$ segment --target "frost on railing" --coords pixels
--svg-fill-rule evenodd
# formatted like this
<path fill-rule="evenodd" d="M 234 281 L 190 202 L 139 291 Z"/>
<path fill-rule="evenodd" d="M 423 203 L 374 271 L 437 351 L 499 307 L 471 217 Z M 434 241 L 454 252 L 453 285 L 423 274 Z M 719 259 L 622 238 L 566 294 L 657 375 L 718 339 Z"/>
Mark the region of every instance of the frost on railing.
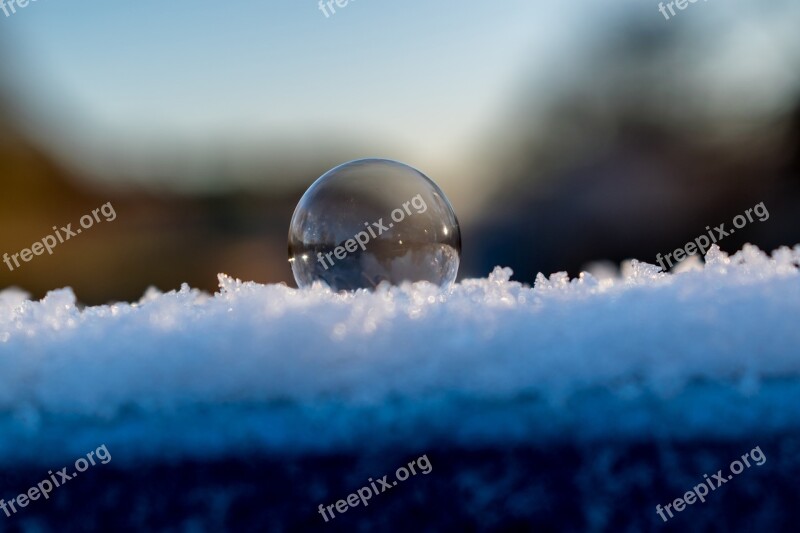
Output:
<path fill-rule="evenodd" d="M 786 398 L 799 396 L 800 249 L 781 248 L 769 256 L 749 245 L 730 257 L 715 248 L 700 262 L 673 275 L 638 260 L 624 264 L 616 277 L 597 270 L 570 280 L 565 274 L 540 275 L 532 288 L 510 280 L 511 270 L 498 268 L 485 279 L 466 280 L 445 291 L 426 283 L 339 294 L 319 285 L 305 290 L 239 281 L 220 274 L 220 290 L 213 296 L 187 287 L 164 294 L 152 289 L 138 302 L 81 308 L 70 288 L 51 291 L 42 301 L 30 301 L 19 289 L 0 292 L 0 455 L 10 460 L 48 443 L 35 438 L 43 432 L 91 428 L 86 440 L 69 439 L 70 453 L 96 441 L 124 447 L 132 433 L 147 444 L 139 452 L 168 445 L 201 453 L 246 443 L 269 447 L 321 447 L 354 445 L 378 428 L 413 439 L 501 439 L 554 438 L 572 431 L 588 437 L 674 431 L 720 434 L 798 427 L 800 407 Z M 231 425 L 225 438 L 196 434 L 192 413 Z M 716 398 L 712 411 L 691 408 L 710 394 Z"/>

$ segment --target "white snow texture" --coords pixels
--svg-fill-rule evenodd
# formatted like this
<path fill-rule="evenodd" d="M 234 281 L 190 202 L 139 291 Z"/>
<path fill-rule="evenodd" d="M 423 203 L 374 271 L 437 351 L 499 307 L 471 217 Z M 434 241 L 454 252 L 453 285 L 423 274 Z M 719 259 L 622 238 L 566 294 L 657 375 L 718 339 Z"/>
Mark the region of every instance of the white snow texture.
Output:
<path fill-rule="evenodd" d="M 539 443 L 560 439 L 738 438 L 750 432 L 777 432 L 800 429 L 800 247 L 778 249 L 770 257 L 751 245 L 729 257 L 714 246 L 703 265 L 697 260 L 675 273 L 660 273 L 657 267 L 634 260 L 623 264 L 621 274 L 597 269 L 570 281 L 565 273 L 538 277 L 533 288 L 509 280 L 513 272 L 498 267 L 487 279 L 467 280 L 444 291 L 425 283 L 338 295 L 321 286 L 305 290 L 239 281 L 220 274 L 220 291 L 212 296 L 187 287 L 166 294 L 150 289 L 140 302 L 81 308 L 70 288 L 52 291 L 42 301 L 30 301 L 22 291 L 8 289 L 0 294 L 0 462 L 33 462 L 75 458 L 105 442 L 117 461 L 163 457 L 204 457 L 234 453 L 312 453 L 359 447 Z"/>

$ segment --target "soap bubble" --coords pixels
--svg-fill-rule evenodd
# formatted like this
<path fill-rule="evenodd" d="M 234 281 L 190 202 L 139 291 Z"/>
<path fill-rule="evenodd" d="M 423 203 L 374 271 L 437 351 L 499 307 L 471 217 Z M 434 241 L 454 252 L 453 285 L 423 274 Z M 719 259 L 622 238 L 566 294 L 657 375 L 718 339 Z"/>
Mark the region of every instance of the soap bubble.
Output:
<path fill-rule="evenodd" d="M 289 232 L 289 259 L 297 285 L 302 288 L 321 280 L 336 291 L 364 288 L 372 289 L 384 281 L 397 285 L 404 281 L 427 281 L 445 287 L 453 283 L 456 277 L 460 260 L 461 240 L 459 225 L 453 209 L 441 189 L 425 175 L 410 166 L 394 161 L 378 159 L 365 159 L 346 163 L 331 170 L 318 179 L 303 195 L 293 215 Z"/>

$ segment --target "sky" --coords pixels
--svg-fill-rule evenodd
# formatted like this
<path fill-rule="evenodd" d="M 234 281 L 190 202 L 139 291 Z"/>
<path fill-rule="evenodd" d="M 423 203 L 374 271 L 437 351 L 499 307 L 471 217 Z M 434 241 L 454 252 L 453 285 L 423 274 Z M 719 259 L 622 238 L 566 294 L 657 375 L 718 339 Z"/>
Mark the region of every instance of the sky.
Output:
<path fill-rule="evenodd" d="M 194 1 L 111 3 L 94 0 L 41 0 L 0 21 L 12 41 L 24 44 L 13 59 L 23 70 L 23 90 L 51 131 L 73 130 L 78 121 L 82 131 L 71 134 L 75 141 L 104 144 L 122 136 L 126 143 L 148 146 L 163 143 L 249 143 L 256 139 L 314 144 L 325 140 L 374 143 L 433 160 L 451 155 L 476 137 L 482 126 L 490 122 L 519 78 L 521 65 L 531 61 L 538 44 L 554 37 L 555 28 L 543 24 L 542 17 L 558 18 L 553 8 L 516 0 L 499 5 L 492 3 L 356 0 L 327 18 L 312 0 L 230 3 Z M 53 129 L 54 117 L 61 126 Z"/>
<path fill-rule="evenodd" d="M 477 169 L 474 159 L 489 136 L 514 114 L 521 87 L 546 88 L 550 79 L 569 69 L 598 32 L 609 27 L 617 16 L 637 11 L 676 32 L 686 31 L 692 21 L 716 12 L 727 23 L 738 14 L 716 1 L 694 6 L 672 21 L 662 21 L 655 3 L 625 0 L 611 4 L 589 0 L 570 2 L 511 0 L 504 2 L 354 0 L 327 18 L 315 0 L 242 1 L 226 3 L 197 0 L 106 2 L 98 0 L 39 0 L 8 18 L 0 12 L 0 43 L 5 44 L 6 76 L 10 70 L 16 91 L 26 103 L 26 120 L 34 132 L 77 164 L 97 164 L 99 153 L 112 154 L 113 167 L 148 173 L 142 162 L 159 160 L 151 155 L 178 146 L 198 153 L 219 148 L 270 153 L 291 151 L 296 157 L 310 159 L 335 145 L 347 153 L 391 157 L 449 176 L 473 174 L 484 180 L 489 169 Z M 741 53 L 729 62 L 741 70 Z"/>

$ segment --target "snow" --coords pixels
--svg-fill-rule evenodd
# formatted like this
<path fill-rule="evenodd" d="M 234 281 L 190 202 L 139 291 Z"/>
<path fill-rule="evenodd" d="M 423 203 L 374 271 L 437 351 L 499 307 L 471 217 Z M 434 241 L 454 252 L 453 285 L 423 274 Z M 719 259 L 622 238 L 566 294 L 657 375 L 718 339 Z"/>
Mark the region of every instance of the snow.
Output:
<path fill-rule="evenodd" d="M 206 457 L 255 451 L 295 454 L 386 445 L 423 446 L 428 443 L 480 444 L 604 439 L 701 438 L 741 438 L 749 434 L 800 429 L 800 247 L 778 249 L 769 256 L 749 245 L 730 257 L 714 246 L 705 259 L 686 263 L 674 273 L 661 273 L 656 266 L 632 259 L 616 273 L 603 264 L 571 281 L 564 272 L 537 278 L 534 288 L 511 281 L 511 269 L 496 268 L 486 279 L 467 280 L 446 290 L 424 283 L 337 295 L 321 285 L 305 290 L 240 281 L 220 274 L 220 290 L 212 296 L 187 287 L 166 294 L 150 289 L 139 302 L 82 308 L 70 288 L 51 291 L 42 301 L 30 301 L 25 293 L 11 288 L 0 293 L 0 454 L 0 463 L 49 461 L 77 457 L 105 443 L 117 462 L 152 457 Z"/>

